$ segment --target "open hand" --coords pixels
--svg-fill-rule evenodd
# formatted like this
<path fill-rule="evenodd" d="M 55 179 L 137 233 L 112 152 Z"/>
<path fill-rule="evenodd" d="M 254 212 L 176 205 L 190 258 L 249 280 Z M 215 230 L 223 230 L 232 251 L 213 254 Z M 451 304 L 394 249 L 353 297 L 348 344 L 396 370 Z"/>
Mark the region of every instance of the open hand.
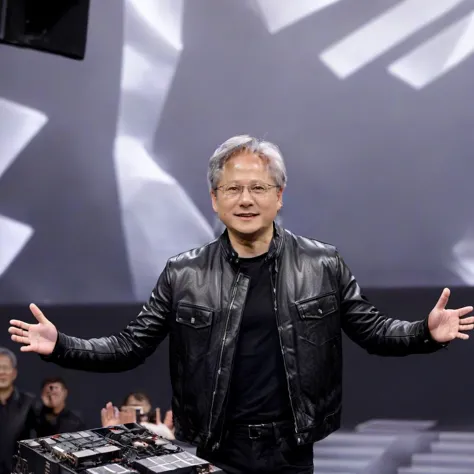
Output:
<path fill-rule="evenodd" d="M 133 408 L 129 409 L 125 406 L 123 410 L 120 410 L 116 407 L 110 402 L 106 403 L 106 407 L 101 410 L 101 422 L 103 427 L 113 426 L 122 424 L 133 423 L 137 422 L 136 416 L 136 412 Z"/>
<path fill-rule="evenodd" d="M 33 315 L 37 319 L 38 324 L 29 324 L 25 322 L 17 320 L 11 320 L 10 323 L 9 333 L 12 334 L 11 339 L 17 343 L 24 344 L 20 349 L 23 352 L 35 352 L 44 355 L 49 355 L 53 352 L 58 336 L 58 332 L 55 326 L 49 321 L 35 304 L 31 304 L 29 307 Z"/>
<path fill-rule="evenodd" d="M 163 438 L 171 440 L 175 439 L 174 429 L 172 410 L 167 410 L 164 421 L 162 421 L 161 416 L 161 412 L 159 408 L 156 408 L 156 418 L 155 423 L 143 422 L 142 425 L 149 430 Z"/>
<path fill-rule="evenodd" d="M 464 332 L 474 329 L 474 317 L 464 317 L 473 311 L 473 307 L 469 306 L 458 309 L 446 309 L 450 294 L 450 290 L 445 287 L 436 305 L 429 315 L 428 321 L 428 325 L 432 338 L 436 341 L 442 343 L 449 342 L 456 338 L 465 340 L 469 339 L 469 335 Z"/>

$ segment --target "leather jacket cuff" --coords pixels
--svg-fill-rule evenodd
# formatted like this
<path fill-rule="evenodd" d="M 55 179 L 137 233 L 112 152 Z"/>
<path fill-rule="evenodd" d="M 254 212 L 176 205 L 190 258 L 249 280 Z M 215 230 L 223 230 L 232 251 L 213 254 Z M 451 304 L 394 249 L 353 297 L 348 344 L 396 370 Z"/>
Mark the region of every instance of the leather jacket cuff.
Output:
<path fill-rule="evenodd" d="M 428 347 L 432 348 L 436 350 L 437 349 L 445 348 L 450 344 L 448 343 L 441 343 L 433 339 L 433 338 L 429 329 L 428 321 L 428 317 L 426 317 L 423 321 L 423 343 Z"/>
<path fill-rule="evenodd" d="M 58 332 L 58 337 L 54 348 L 52 353 L 49 355 L 41 355 L 41 359 L 42 359 L 48 362 L 53 361 L 55 361 L 61 359 L 61 356 L 65 354 L 66 346 L 65 342 L 66 340 L 66 336 L 60 332 Z"/>

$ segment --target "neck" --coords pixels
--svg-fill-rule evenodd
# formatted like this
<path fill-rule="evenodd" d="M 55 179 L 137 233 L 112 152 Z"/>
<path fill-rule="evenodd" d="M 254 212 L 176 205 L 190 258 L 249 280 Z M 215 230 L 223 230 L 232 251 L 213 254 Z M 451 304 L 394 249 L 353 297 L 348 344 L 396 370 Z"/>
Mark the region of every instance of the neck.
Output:
<path fill-rule="evenodd" d="M 0 403 L 2 404 L 6 404 L 6 402 L 10 397 L 12 394 L 14 390 L 14 387 L 12 386 L 2 389 L 0 389 Z"/>
<path fill-rule="evenodd" d="M 230 230 L 228 232 L 229 239 L 232 246 L 239 256 L 239 257 L 246 258 L 255 257 L 268 252 L 273 236 L 273 225 L 257 235 L 248 236 L 235 233 Z"/>

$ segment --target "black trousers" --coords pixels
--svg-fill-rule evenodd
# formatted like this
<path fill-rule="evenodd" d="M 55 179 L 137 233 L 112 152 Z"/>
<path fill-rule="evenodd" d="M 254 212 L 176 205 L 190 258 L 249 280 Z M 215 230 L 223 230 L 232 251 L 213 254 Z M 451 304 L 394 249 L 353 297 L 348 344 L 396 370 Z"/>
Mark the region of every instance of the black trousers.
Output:
<path fill-rule="evenodd" d="M 225 430 L 221 444 L 218 450 L 214 451 L 203 450 L 198 448 L 197 455 L 230 474 L 268 474 L 272 473 L 291 474 L 313 474 L 313 444 L 298 446 L 292 436 L 292 424 L 287 422 L 258 425 L 238 425 Z"/>

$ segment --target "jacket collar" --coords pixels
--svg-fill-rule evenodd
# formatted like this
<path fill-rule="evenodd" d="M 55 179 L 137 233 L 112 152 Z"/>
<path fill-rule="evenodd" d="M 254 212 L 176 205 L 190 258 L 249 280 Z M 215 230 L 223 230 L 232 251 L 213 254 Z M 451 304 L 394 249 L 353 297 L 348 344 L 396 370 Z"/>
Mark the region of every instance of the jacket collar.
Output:
<path fill-rule="evenodd" d="M 281 253 L 283 248 L 284 238 L 285 233 L 283 228 L 278 225 L 274 222 L 274 233 L 266 259 L 267 260 L 272 260 L 278 257 Z M 225 258 L 232 264 L 237 264 L 239 260 L 238 254 L 233 248 L 229 238 L 227 228 L 219 238 L 220 246 L 223 252 Z"/>

